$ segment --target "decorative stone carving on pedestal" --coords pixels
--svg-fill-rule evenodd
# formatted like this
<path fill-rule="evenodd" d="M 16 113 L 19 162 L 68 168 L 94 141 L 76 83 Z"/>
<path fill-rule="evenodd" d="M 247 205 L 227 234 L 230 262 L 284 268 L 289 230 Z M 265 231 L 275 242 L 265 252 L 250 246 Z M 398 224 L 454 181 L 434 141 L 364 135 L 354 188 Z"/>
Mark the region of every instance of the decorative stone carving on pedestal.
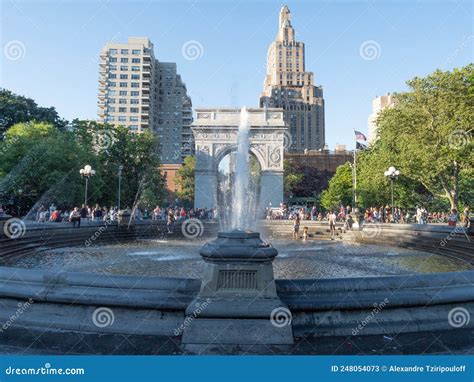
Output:
<path fill-rule="evenodd" d="M 196 117 L 192 127 L 196 149 L 195 190 L 195 200 L 194 207 L 199 208 L 215 208 L 217 204 L 217 178 L 219 162 L 229 153 L 237 150 L 237 143 L 238 129 L 240 122 L 240 109 L 196 109 Z M 283 109 L 278 109 L 248 108 L 250 129 L 250 151 L 257 159 L 261 168 L 261 187 L 259 204 L 262 209 L 270 204 L 276 208 L 283 200 L 283 157 L 285 140 L 288 141 L 287 127 L 283 119 Z"/>
<path fill-rule="evenodd" d="M 217 239 L 207 244 L 199 251 L 205 263 L 201 290 L 198 296 L 186 309 L 186 323 L 182 340 L 183 344 L 246 345 L 287 345 L 293 343 L 290 312 L 277 296 L 273 272 L 272 263 L 277 254 L 277 250 L 260 239 L 259 233 L 239 230 L 220 232 Z M 282 313 L 287 316 L 282 319 Z"/>

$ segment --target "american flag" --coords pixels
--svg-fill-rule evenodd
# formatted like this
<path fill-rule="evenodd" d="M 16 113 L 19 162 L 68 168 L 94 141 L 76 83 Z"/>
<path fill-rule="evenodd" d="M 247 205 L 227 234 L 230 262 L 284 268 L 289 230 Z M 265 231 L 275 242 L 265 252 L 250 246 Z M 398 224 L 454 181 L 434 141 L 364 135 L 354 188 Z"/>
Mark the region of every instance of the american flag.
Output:
<path fill-rule="evenodd" d="M 367 141 L 367 140 L 366 136 L 362 133 L 358 131 L 356 131 L 354 130 L 356 140 L 358 140 Z"/>

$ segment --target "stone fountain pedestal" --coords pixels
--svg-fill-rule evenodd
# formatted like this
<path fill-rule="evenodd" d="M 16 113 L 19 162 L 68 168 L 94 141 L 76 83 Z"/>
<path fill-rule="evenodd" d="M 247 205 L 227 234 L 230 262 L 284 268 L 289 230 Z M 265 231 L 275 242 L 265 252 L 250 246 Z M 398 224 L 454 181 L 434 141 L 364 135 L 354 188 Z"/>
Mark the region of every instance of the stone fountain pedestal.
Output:
<path fill-rule="evenodd" d="M 284 345 L 293 344 L 291 321 L 291 313 L 277 296 L 273 273 L 272 262 L 277 255 L 277 250 L 261 240 L 258 232 L 250 232 L 239 230 L 220 232 L 217 239 L 206 244 L 199 252 L 206 264 L 200 292 L 196 299 L 188 306 L 184 323 L 182 343 L 186 345 L 196 344 L 207 345 Z"/>

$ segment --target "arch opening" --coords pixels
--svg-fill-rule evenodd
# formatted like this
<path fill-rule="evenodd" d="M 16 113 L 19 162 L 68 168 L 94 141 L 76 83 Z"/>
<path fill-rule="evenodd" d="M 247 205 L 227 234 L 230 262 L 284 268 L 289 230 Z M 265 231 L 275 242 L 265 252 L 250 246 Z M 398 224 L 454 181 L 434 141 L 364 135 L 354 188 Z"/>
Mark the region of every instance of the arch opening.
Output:
<path fill-rule="evenodd" d="M 232 201 L 235 189 L 235 179 L 236 149 L 228 149 L 228 152 L 221 156 L 217 163 L 217 206 L 220 225 L 220 230 L 226 230 L 231 228 L 233 209 Z M 261 179 L 262 167 L 260 161 L 250 149 L 249 154 L 249 168 L 250 172 L 248 192 L 248 198 L 249 204 L 247 210 L 251 221 L 255 221 L 259 210 L 261 187 Z"/>

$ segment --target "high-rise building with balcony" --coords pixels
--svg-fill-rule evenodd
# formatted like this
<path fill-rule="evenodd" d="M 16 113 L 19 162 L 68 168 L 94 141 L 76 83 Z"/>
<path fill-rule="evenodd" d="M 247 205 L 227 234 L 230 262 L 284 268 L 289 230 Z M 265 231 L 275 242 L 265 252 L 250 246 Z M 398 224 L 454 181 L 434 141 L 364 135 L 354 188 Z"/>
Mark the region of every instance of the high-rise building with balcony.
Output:
<path fill-rule="evenodd" d="M 127 43 L 108 43 L 100 53 L 100 71 L 99 84 L 98 111 L 99 121 L 124 126 L 135 132 L 139 133 L 148 130 L 158 135 L 161 149 L 160 153 L 162 164 L 179 164 L 186 155 L 192 154 L 193 145 L 191 139 L 190 125 L 192 121 L 192 105 L 191 100 L 187 93 L 186 87 L 177 71 L 175 63 L 162 63 L 155 58 L 153 45 L 147 37 L 130 37 Z"/>
<path fill-rule="evenodd" d="M 377 140 L 378 134 L 378 127 L 376 122 L 380 112 L 388 107 L 393 107 L 395 104 L 395 97 L 389 93 L 385 95 L 381 96 L 376 96 L 372 102 L 372 112 L 368 118 L 368 143 L 373 144 Z"/>
<path fill-rule="evenodd" d="M 322 86 L 314 86 L 314 74 L 305 70 L 305 48 L 304 43 L 295 40 L 295 31 L 291 23 L 291 13 L 286 5 L 280 10 L 279 21 L 279 30 L 275 41 L 271 43 L 267 55 L 267 69 L 262 94 L 260 98 L 260 107 L 280 107 L 284 109 L 284 118 L 289 127 L 290 137 L 288 151 L 293 152 L 301 152 L 305 150 L 323 149 L 325 145 L 325 133 L 324 100 Z"/>
<path fill-rule="evenodd" d="M 162 163 L 180 163 L 184 157 L 192 154 L 194 146 L 190 126 L 192 122 L 192 103 L 190 98 L 187 94 L 186 86 L 177 72 L 177 68 L 175 63 L 156 62 L 155 79 L 156 86 L 154 90 L 156 95 L 157 107 L 157 128 L 156 132 L 160 138 L 159 140 Z"/>

